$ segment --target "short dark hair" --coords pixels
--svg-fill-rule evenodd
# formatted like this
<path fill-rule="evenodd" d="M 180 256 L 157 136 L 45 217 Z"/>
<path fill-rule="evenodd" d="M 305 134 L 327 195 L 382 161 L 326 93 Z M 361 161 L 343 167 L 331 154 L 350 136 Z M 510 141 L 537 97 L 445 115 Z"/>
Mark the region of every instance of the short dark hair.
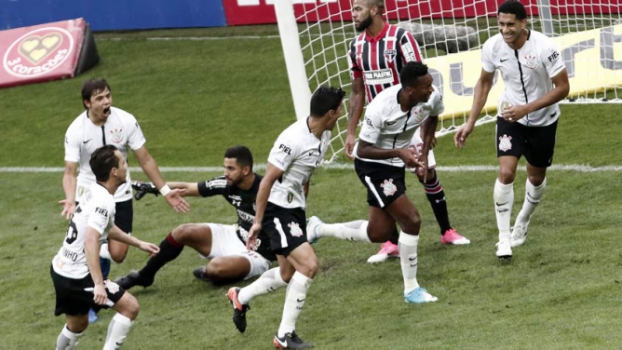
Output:
<path fill-rule="evenodd" d="M 428 66 L 420 62 L 412 61 L 405 64 L 400 73 L 400 81 L 403 86 L 415 87 L 418 83 L 419 78 L 428 74 Z"/>
<path fill-rule="evenodd" d="M 83 83 L 81 94 L 82 94 L 82 101 L 85 108 L 87 108 L 84 102 L 86 100 L 90 100 L 93 94 L 104 91 L 107 89 L 110 91 L 112 90 L 106 80 L 102 78 L 95 78 L 87 80 Z"/>
<path fill-rule="evenodd" d="M 237 163 L 243 167 L 248 165 L 252 171 L 253 165 L 253 157 L 251 151 L 245 146 L 237 146 L 231 147 L 226 150 L 224 157 L 227 158 L 235 158 Z"/>
<path fill-rule="evenodd" d="M 119 159 L 114 152 L 119 149 L 113 145 L 105 145 L 93 151 L 89 162 L 91 169 L 95 176 L 97 181 L 103 182 L 108 181 L 111 169 L 119 167 Z"/>
<path fill-rule="evenodd" d="M 517 20 L 522 20 L 526 19 L 527 15 L 526 10 L 524 6 L 520 1 L 516 0 L 508 0 L 501 4 L 498 10 L 497 14 L 503 13 L 508 14 L 514 14 Z"/>
<path fill-rule="evenodd" d="M 310 114 L 315 117 L 321 117 L 325 115 L 328 111 L 338 109 L 346 93 L 340 88 L 331 87 L 325 86 L 321 86 L 313 93 L 310 104 Z"/>

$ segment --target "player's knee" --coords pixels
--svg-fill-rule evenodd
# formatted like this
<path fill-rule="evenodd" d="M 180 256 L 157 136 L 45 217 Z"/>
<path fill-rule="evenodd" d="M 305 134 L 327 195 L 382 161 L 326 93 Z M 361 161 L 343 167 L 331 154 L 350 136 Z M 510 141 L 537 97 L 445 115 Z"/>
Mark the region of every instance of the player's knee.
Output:
<path fill-rule="evenodd" d="M 110 251 L 110 256 L 112 260 L 116 263 L 122 263 L 125 259 L 127 255 L 127 246 L 125 246 L 125 249 L 111 250 Z"/>
<path fill-rule="evenodd" d="M 206 273 L 209 277 L 211 279 L 216 281 L 224 278 L 226 269 L 225 265 L 218 259 L 212 259 L 206 268 Z"/>
<path fill-rule="evenodd" d="M 70 331 L 75 333 L 79 333 L 83 332 L 87 328 L 89 324 L 88 317 L 71 317 L 73 318 L 67 320 L 67 327 Z"/>
<path fill-rule="evenodd" d="M 515 171 L 512 169 L 507 169 L 501 168 L 499 171 L 499 179 L 501 183 L 506 184 L 510 184 L 514 182 L 515 175 Z"/>
<path fill-rule="evenodd" d="M 176 241 L 183 244 L 197 233 L 197 226 L 193 224 L 182 224 L 177 227 L 173 230 L 172 235 L 175 240 Z"/>
<path fill-rule="evenodd" d="M 418 234 L 421 226 L 421 219 L 418 213 L 412 213 L 401 222 L 400 225 L 403 231 L 406 232 L 414 234 Z"/>
<path fill-rule="evenodd" d="M 298 271 L 304 275 L 310 278 L 313 278 L 316 274 L 318 270 L 318 264 L 317 257 L 315 256 L 312 258 L 307 259 L 302 267 L 300 267 Z"/>
<path fill-rule="evenodd" d="M 123 315 L 127 317 L 132 320 L 135 320 L 138 315 L 140 308 L 139 304 L 136 298 L 132 295 L 126 292 L 123 297 L 127 300 L 124 300 L 123 307 L 119 311 Z"/>

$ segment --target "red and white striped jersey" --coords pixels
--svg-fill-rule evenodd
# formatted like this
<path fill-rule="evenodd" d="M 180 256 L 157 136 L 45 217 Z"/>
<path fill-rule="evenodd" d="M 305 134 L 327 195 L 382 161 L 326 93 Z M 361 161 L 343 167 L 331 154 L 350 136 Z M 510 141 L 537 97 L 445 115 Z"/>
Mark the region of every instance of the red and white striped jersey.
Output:
<path fill-rule="evenodd" d="M 411 33 L 402 28 L 386 23 L 384 27 L 376 37 L 372 38 L 365 31 L 359 35 L 351 42 L 348 57 L 350 63 L 352 80 L 363 76 L 366 91 L 367 103 L 371 102 L 378 93 L 387 88 L 400 83 L 399 74 L 403 66 L 410 61 L 422 61 L 421 53 L 418 45 Z"/>

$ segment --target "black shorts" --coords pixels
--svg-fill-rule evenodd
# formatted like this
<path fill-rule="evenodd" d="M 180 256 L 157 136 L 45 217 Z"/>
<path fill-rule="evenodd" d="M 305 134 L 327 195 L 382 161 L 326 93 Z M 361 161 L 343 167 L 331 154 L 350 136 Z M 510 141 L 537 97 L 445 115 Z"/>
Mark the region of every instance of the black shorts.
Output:
<path fill-rule="evenodd" d="M 359 159 L 355 159 L 355 169 L 360 180 L 367 189 L 367 201 L 370 206 L 377 207 L 384 209 L 406 192 L 405 177 L 405 167 L 396 167 L 379 163 L 369 162 L 363 161 Z"/>
<path fill-rule="evenodd" d="M 287 257 L 293 250 L 307 241 L 306 228 L 306 216 L 305 211 L 301 208 L 297 208 L 291 209 L 278 206 L 268 201 L 262 225 L 263 230 L 269 236 L 271 248 L 275 254 Z"/>
<path fill-rule="evenodd" d="M 75 316 L 86 315 L 91 308 L 96 312 L 103 308 L 105 309 L 113 306 L 125 294 L 125 290 L 115 283 L 109 280 L 105 281 L 106 290 L 108 299 L 106 305 L 100 305 L 95 303 L 93 299 L 94 297 L 93 290 L 94 284 L 90 274 L 81 279 L 72 279 L 57 274 L 51 265 L 50 272 L 54 284 L 56 295 L 56 300 L 55 315 L 58 316 L 64 314 Z"/>
<path fill-rule="evenodd" d="M 114 224 L 118 227 L 124 232 L 132 234 L 133 222 L 133 202 L 131 199 L 123 202 L 116 202 L 115 217 Z"/>
<path fill-rule="evenodd" d="M 542 168 L 552 166 L 556 137 L 557 121 L 550 125 L 542 127 L 528 127 L 519 123 L 515 123 L 509 122 L 497 116 L 496 137 L 497 157 L 510 155 L 519 158 L 524 155 L 528 163 L 535 167 Z"/>

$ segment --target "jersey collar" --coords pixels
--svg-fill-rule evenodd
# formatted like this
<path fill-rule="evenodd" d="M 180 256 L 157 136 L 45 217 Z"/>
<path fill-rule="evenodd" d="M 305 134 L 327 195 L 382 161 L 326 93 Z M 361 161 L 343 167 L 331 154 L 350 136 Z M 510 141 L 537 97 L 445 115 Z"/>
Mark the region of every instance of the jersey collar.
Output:
<path fill-rule="evenodd" d="M 372 36 L 371 38 L 366 30 L 365 33 L 365 40 L 371 43 L 377 42 L 384 38 L 384 37 L 388 31 L 389 27 L 389 25 L 386 21 L 383 28 L 378 35 L 372 38 Z"/>

